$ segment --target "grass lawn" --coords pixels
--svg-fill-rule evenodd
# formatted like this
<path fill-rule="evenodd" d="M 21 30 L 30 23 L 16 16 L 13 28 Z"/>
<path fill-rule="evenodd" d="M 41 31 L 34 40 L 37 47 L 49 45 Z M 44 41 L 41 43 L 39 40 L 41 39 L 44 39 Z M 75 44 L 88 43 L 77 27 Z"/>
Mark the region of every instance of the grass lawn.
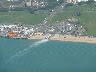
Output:
<path fill-rule="evenodd" d="M 85 13 L 83 14 L 79 17 L 75 17 L 79 19 L 80 23 L 79 25 L 81 25 L 85 27 L 85 29 L 86 27 L 88 31 L 87 32 L 88 35 L 92 35 L 96 36 L 96 13 Z"/>
<path fill-rule="evenodd" d="M 77 25 L 80 25 L 81 27 L 81 25 L 86 28 L 87 28 L 87 35 L 92 35 L 96 36 L 96 5 L 78 5 L 80 6 L 76 5 L 72 5 L 74 6 L 71 6 L 64 8 L 64 11 L 59 13 L 55 16 L 49 21 L 50 24 L 55 23 L 58 21 L 59 22 L 63 20 L 65 20 L 69 18 L 73 17 L 78 19 L 80 23 Z M 10 23 L 19 22 L 22 24 L 26 24 L 31 25 L 41 23 L 44 19 L 44 18 L 48 16 L 48 14 L 46 13 L 30 14 L 26 11 L 20 11 L 22 12 L 18 11 L 16 12 L 0 12 L 0 23 L 8 22 L 8 23 L 12 22 Z M 80 11 L 81 13 L 81 15 L 80 16 L 76 16 L 75 13 L 76 11 Z M 83 12 L 85 11 L 94 11 L 92 12 Z"/>
<path fill-rule="evenodd" d="M 42 13 L 36 14 L 30 14 L 26 11 L 20 11 L 22 12 L 18 11 L 16 12 L 0 12 L 0 23 L 8 22 L 8 23 L 12 22 L 12 23 L 16 22 L 20 22 L 22 24 L 29 24 L 27 25 L 37 24 L 43 21 L 46 16 L 47 16 L 49 15 L 44 13 L 40 14 Z"/>
<path fill-rule="evenodd" d="M 96 11 L 96 5 L 94 4 L 95 5 L 90 4 L 92 5 L 75 5 L 66 7 L 64 10 L 71 11 Z"/>
<path fill-rule="evenodd" d="M 62 13 L 59 13 L 55 16 L 52 18 L 53 19 L 48 22 L 52 23 L 59 21 L 57 22 L 59 22 L 68 18 L 72 17 L 73 13 L 64 12 L 60 12 Z"/>
<path fill-rule="evenodd" d="M 59 22 L 63 20 L 65 20 L 69 18 L 73 17 L 79 20 L 80 23 L 77 25 L 80 25 L 81 27 L 81 25 L 86 28 L 87 28 L 87 35 L 92 35 L 96 36 L 96 6 L 94 5 L 95 6 L 84 5 L 86 6 L 82 5 L 81 5 L 79 6 L 72 6 L 66 7 L 64 11 L 59 13 L 55 16 L 54 16 L 52 20 L 48 21 L 51 23 L 55 23 L 56 21 L 60 21 Z M 76 16 L 75 13 L 75 11 L 82 11 L 80 16 Z M 95 11 L 93 12 L 82 12 L 84 11 Z M 65 12 L 68 11 L 69 11 L 69 12 Z M 72 12 L 72 11 L 73 11 L 74 12 Z M 71 12 L 70 12 L 70 11 L 71 11 Z"/>

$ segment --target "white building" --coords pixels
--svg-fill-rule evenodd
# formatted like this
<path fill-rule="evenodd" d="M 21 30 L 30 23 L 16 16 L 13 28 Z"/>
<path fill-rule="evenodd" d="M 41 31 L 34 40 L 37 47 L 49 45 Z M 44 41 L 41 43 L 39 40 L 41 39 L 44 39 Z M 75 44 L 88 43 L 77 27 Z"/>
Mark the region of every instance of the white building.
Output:
<path fill-rule="evenodd" d="M 25 4 L 27 4 L 27 6 L 31 6 L 31 0 Z"/>
<path fill-rule="evenodd" d="M 78 2 L 84 1 L 85 2 L 89 0 L 68 0 L 65 2 L 69 3 L 73 3 L 76 4 Z M 95 1 L 96 1 L 96 0 L 93 0 Z"/>
<path fill-rule="evenodd" d="M 6 0 L 9 1 L 20 1 L 18 0 Z"/>

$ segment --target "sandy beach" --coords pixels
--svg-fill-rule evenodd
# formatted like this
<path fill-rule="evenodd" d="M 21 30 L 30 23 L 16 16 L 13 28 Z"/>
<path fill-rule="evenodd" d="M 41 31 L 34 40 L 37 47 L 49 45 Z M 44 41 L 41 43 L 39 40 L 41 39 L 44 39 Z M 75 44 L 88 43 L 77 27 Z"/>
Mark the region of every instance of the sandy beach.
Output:
<path fill-rule="evenodd" d="M 49 38 L 51 39 L 48 40 L 53 40 L 64 41 L 75 42 L 79 42 L 92 43 L 96 43 L 96 38 L 83 37 L 79 37 L 64 35 L 66 36 L 59 35 L 57 34 L 55 35 Z M 34 35 L 36 36 L 32 36 L 28 39 L 36 39 L 40 40 L 45 38 L 47 36 L 43 35 L 45 36 L 41 35 Z"/>
<path fill-rule="evenodd" d="M 47 35 L 42 36 L 44 35 L 34 35 L 36 36 L 32 36 L 29 38 L 28 39 L 40 40 L 45 38 L 46 36 Z"/>
<path fill-rule="evenodd" d="M 61 37 L 57 36 L 53 36 L 55 37 L 51 37 L 50 40 L 55 40 L 64 41 L 77 42 L 81 42 L 92 43 L 96 43 L 96 38 L 91 38 L 85 37 L 81 37 L 69 36 L 59 36 Z"/>

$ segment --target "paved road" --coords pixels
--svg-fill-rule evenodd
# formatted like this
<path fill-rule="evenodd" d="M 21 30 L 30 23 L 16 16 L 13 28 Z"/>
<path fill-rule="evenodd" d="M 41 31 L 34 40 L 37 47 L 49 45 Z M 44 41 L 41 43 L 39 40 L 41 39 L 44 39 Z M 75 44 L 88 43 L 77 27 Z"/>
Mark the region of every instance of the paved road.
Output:
<path fill-rule="evenodd" d="M 54 9 L 50 15 L 46 18 L 43 20 L 42 24 L 48 24 L 48 21 L 52 19 L 55 15 L 63 10 L 66 5 L 66 3 L 61 4 L 60 6 L 58 6 L 55 8 Z"/>

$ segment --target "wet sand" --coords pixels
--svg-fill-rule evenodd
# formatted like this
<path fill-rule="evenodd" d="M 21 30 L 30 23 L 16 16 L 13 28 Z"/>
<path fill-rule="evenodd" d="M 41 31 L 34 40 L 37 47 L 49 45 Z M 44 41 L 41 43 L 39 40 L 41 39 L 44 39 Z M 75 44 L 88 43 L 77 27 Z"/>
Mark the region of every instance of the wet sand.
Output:
<path fill-rule="evenodd" d="M 92 43 L 96 43 L 96 38 L 83 37 L 79 37 L 64 35 L 66 36 L 58 35 L 57 34 L 55 35 L 49 38 L 51 39 L 48 40 L 52 40 L 63 41 L 75 42 L 79 42 Z M 39 35 L 34 35 L 36 36 L 32 36 L 28 39 L 36 39 L 40 40 L 45 38 L 47 36 Z"/>
<path fill-rule="evenodd" d="M 34 35 L 36 36 L 32 36 L 29 38 L 28 39 L 40 40 L 45 38 L 46 36 L 47 35 L 42 36 L 44 35 Z"/>

